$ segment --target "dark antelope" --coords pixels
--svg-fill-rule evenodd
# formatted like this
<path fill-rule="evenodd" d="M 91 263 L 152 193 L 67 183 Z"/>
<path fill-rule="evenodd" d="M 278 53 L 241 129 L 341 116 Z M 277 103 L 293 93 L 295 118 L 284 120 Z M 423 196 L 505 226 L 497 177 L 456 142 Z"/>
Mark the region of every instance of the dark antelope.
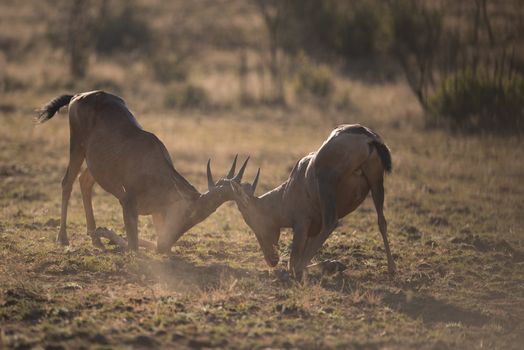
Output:
<path fill-rule="evenodd" d="M 62 199 L 60 229 L 56 240 L 66 246 L 68 242 L 66 226 L 68 203 L 74 182 L 85 159 L 87 167 L 80 176 L 79 180 L 87 224 L 87 231 L 95 245 L 104 247 L 96 233 L 96 227 L 92 205 L 92 189 L 95 182 L 118 199 L 122 207 L 128 247 L 133 250 L 137 250 L 139 244 L 150 247 L 153 243 L 138 239 L 137 221 L 139 215 L 153 215 L 153 223 L 158 234 L 157 247 L 158 252 L 167 252 L 183 233 L 209 216 L 223 203 L 233 199 L 233 191 L 229 182 L 240 183 L 248 158 L 243 164 L 238 174 L 234 176 L 236 161 L 236 156 L 227 177 L 215 182 L 212 177 L 209 160 L 207 166 L 208 192 L 201 193 L 176 171 L 166 147 L 154 134 L 143 130 L 120 97 L 101 91 L 94 91 L 73 95 L 64 95 L 56 98 L 39 110 L 37 121 L 42 123 L 52 118 L 61 107 L 69 104 L 70 148 L 69 163 L 62 182 Z"/>
<path fill-rule="evenodd" d="M 391 171 L 391 156 L 388 148 L 377 134 L 365 127 L 358 125 L 342 125 L 335 129 L 317 152 L 307 155 L 296 164 L 287 180 L 283 184 L 259 197 L 254 196 L 260 170 L 255 177 L 254 184 L 230 182 L 235 191 L 236 203 L 245 221 L 254 232 L 263 252 L 266 262 L 273 267 L 279 262 L 278 244 L 281 228 L 292 227 L 293 233 L 289 270 L 300 279 L 305 268 L 337 225 L 339 218 L 343 218 L 357 208 L 371 191 L 378 218 L 378 224 L 383 240 L 387 257 L 389 273 L 394 274 L 396 269 L 390 250 L 387 234 L 387 224 L 383 212 L 384 192 L 383 181 L 384 173 Z"/>

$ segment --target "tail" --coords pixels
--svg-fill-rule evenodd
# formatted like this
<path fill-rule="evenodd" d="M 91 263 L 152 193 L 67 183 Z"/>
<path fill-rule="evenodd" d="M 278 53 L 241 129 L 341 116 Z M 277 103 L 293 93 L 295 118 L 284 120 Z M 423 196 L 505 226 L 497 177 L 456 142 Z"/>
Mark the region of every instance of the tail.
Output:
<path fill-rule="evenodd" d="M 52 118 L 60 108 L 68 104 L 73 97 L 73 95 L 61 95 L 48 103 L 40 109 L 36 110 L 37 114 L 34 120 L 38 123 L 43 123 Z"/>
<path fill-rule="evenodd" d="M 377 140 L 370 141 L 370 145 L 374 146 L 378 153 L 384 168 L 387 173 L 390 173 L 392 169 L 392 163 L 391 154 L 389 148 L 383 143 Z"/>

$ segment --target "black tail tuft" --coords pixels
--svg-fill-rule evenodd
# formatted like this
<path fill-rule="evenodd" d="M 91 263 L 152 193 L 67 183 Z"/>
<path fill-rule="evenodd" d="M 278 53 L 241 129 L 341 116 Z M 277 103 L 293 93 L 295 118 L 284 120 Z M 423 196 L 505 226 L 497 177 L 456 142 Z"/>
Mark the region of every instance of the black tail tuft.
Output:
<path fill-rule="evenodd" d="M 60 108 L 68 104 L 73 97 L 73 95 L 61 95 L 48 103 L 40 109 L 36 110 L 37 114 L 34 120 L 38 123 L 43 123 L 52 118 Z"/>
<path fill-rule="evenodd" d="M 390 173 L 392 169 L 392 163 L 391 154 L 389 149 L 385 144 L 375 140 L 374 139 L 371 143 L 376 149 L 381 159 L 382 164 L 384 168 L 387 173 Z"/>

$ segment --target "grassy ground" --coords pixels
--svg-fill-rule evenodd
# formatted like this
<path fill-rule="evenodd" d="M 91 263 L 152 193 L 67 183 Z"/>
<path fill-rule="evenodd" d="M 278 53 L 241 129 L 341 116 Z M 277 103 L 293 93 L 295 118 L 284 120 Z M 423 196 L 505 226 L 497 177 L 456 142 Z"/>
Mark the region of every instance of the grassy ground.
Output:
<path fill-rule="evenodd" d="M 399 273 L 392 279 L 386 274 L 386 260 L 371 200 L 345 219 L 328 241 L 317 259 L 337 259 L 349 266 L 345 272 L 328 277 L 313 269 L 305 286 L 289 281 L 284 271 L 289 254 L 290 232 L 284 233 L 281 245 L 282 261 L 276 270 L 267 270 L 254 236 L 231 202 L 224 205 L 215 214 L 183 236 L 169 257 L 141 251 L 137 254 L 93 249 L 85 233 L 85 223 L 79 190 L 76 185 L 70 204 L 69 231 L 71 246 L 64 249 L 53 242 L 58 229 L 61 178 L 67 164 L 68 126 L 65 112 L 46 124 L 34 128 L 27 113 L 3 114 L 0 119 L 0 347 L 25 348 L 40 346 L 47 348 L 110 347 L 245 348 L 334 348 L 377 349 L 520 348 L 524 342 L 524 241 L 522 140 L 454 135 L 421 129 L 411 118 L 378 119 L 334 114 L 330 119 L 319 111 L 297 108 L 289 110 L 260 107 L 207 113 L 193 112 L 137 115 L 143 127 L 158 134 L 171 152 L 177 169 L 201 190 L 205 188 L 205 161 L 211 156 L 215 175 L 225 172 L 235 153 L 252 156 L 247 178 L 262 166 L 259 194 L 283 182 L 297 158 L 317 148 L 337 122 L 358 122 L 369 125 L 381 134 L 393 151 L 394 171 L 386 180 L 386 208 L 391 242 Z M 96 187 L 94 202 L 97 224 L 123 232 L 120 206 L 116 200 Z M 139 226 L 141 237 L 155 238 L 150 218 L 141 218 Z"/>
<path fill-rule="evenodd" d="M 270 91 L 269 73 L 261 66 L 267 59 L 267 41 L 263 19 L 252 1 L 139 1 L 138 13 L 154 28 L 155 48 L 142 57 L 126 53 L 111 56 L 91 52 L 88 74 L 81 80 L 69 77 L 66 47 L 56 44 L 56 34 L 66 34 L 69 2 L 0 1 L 0 348 L 227 348 L 454 349 L 459 348 L 520 349 L 524 341 L 524 207 L 522 139 L 456 135 L 422 128 L 421 111 L 398 70 L 365 60 L 347 70 L 333 64 L 331 78 L 337 92 L 322 107 L 310 105 L 293 92 L 297 84 L 291 74 L 285 84 L 288 107 L 273 107 L 262 104 Z M 171 153 L 178 170 L 200 189 L 206 188 L 205 163 L 211 157 L 215 177 L 225 174 L 235 154 L 253 157 L 245 178 L 252 178 L 259 165 L 262 169 L 258 195 L 283 182 L 298 159 L 318 147 L 338 123 L 363 123 L 381 134 L 392 150 L 395 170 L 386 179 L 386 214 L 398 274 L 390 279 L 371 199 L 342 222 L 315 260 L 338 259 L 349 269 L 331 277 L 313 269 L 305 286 L 289 281 L 284 270 L 289 256 L 290 232 L 284 232 L 280 246 L 282 261 L 275 271 L 267 268 L 255 238 L 232 203 L 226 203 L 215 214 L 183 236 L 169 256 L 141 251 L 137 254 L 123 253 L 114 248 L 105 253 L 93 248 L 85 232 L 85 221 L 79 190 L 76 184 L 70 203 L 68 227 L 71 246 L 63 249 L 54 242 L 59 226 L 61 182 L 67 163 L 69 129 L 65 112 L 44 125 L 34 127 L 31 118 L 33 109 L 61 93 L 105 88 L 125 98 L 144 128 L 160 136 Z M 166 99 L 180 83 L 205 87 L 209 100 L 208 111 L 166 111 Z M 97 224 L 124 233 L 121 208 L 114 198 L 95 187 L 94 205 Z M 187 81 L 160 82 L 155 71 L 156 64 L 186 51 L 191 53 L 181 69 L 187 71 Z M 239 104 L 239 43 L 245 42 L 249 68 L 246 85 L 254 104 L 248 108 Z M 139 226 L 141 237 L 155 239 L 151 219 L 142 217 Z"/>

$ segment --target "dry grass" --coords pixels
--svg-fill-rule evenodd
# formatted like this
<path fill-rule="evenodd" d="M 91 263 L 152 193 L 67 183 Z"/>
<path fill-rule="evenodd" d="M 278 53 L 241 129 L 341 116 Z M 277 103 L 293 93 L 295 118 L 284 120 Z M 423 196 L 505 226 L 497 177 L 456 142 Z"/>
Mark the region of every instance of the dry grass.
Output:
<path fill-rule="evenodd" d="M 240 32 L 257 39 L 261 24 L 245 1 L 160 2 L 143 0 L 155 29 L 201 46 L 192 60 L 190 82 L 207 87 L 214 104 L 207 110 L 166 110 L 163 103 L 167 87 L 154 80 L 149 63 L 124 57 L 92 57 L 88 78 L 72 82 L 67 74 L 65 54 L 41 44 L 45 29 L 38 14 L 53 22 L 59 14 L 47 5 L 3 1 L 0 5 L 0 41 L 14 37 L 20 47 L 33 47 L 32 54 L 0 54 L 0 78 L 8 77 L 13 87 L 0 93 L 0 348 L 69 348 L 92 347 L 210 348 L 447 349 L 463 348 L 520 349 L 524 340 L 524 206 L 522 140 L 516 138 L 453 135 L 445 131 L 423 129 L 418 105 L 402 80 L 378 83 L 341 75 L 334 66 L 338 96 L 321 106 L 297 100 L 287 107 L 236 104 L 238 54 L 217 46 L 228 32 Z M 235 154 L 253 157 L 245 178 L 252 178 L 258 166 L 262 168 L 259 194 L 283 182 L 298 158 L 316 149 L 338 123 L 363 123 L 380 133 L 393 152 L 394 172 L 386 178 L 386 208 L 392 248 L 400 272 L 393 278 L 387 277 L 387 265 L 373 207 L 370 199 L 342 222 L 315 260 L 338 259 L 349 269 L 332 277 L 312 269 L 306 285 L 295 284 L 284 271 L 289 255 L 290 231 L 284 231 L 280 248 L 282 261 L 275 271 L 267 268 L 253 233 L 246 226 L 233 203 L 226 203 L 213 215 L 182 237 L 169 256 L 141 251 L 137 254 L 94 250 L 85 232 L 85 221 L 78 185 L 74 188 L 69 211 L 69 234 L 72 245 L 65 249 L 55 244 L 60 208 L 60 182 L 66 167 L 69 131 L 65 112 L 44 125 L 32 125 L 32 110 L 61 93 L 91 90 L 102 86 L 123 96 L 144 128 L 157 134 L 171 152 L 176 168 L 202 191 L 206 187 L 205 163 L 211 157 L 215 176 L 225 174 Z M 124 233 L 119 202 L 95 186 L 94 206 L 97 224 Z M 139 220 L 140 236 L 155 239 L 151 220 L 144 217 Z M 257 97 L 261 88 L 252 71 L 248 86 Z M 344 94 L 349 98 L 347 109 L 333 107 Z M 249 51 L 249 58 L 256 62 L 256 53 Z M 15 5 L 21 7 L 10 15 Z"/>
<path fill-rule="evenodd" d="M 217 213 L 185 235 L 174 249 L 171 257 L 142 252 L 138 254 L 102 253 L 92 248 L 86 236 L 79 190 L 73 191 L 69 223 L 72 246 L 65 250 L 54 243 L 60 202 L 60 180 L 67 161 L 68 124 L 64 114 L 47 124 L 33 128 L 28 115 L 16 114 L 2 116 L 0 164 L 2 193 L 1 229 L 2 287 L 1 307 L 2 341 L 9 347 L 40 344 L 73 347 L 90 344 L 102 345 L 207 347 L 394 348 L 519 348 L 524 322 L 522 250 L 522 192 L 519 186 L 524 170 L 518 151 L 522 141 L 515 139 L 451 136 L 439 131 L 424 131 L 414 126 L 404 129 L 387 120 L 363 119 L 363 124 L 373 124 L 394 151 L 395 171 L 386 179 L 386 199 L 391 239 L 399 270 L 395 279 L 389 279 L 372 203 L 368 202 L 346 219 L 329 240 L 318 258 L 338 259 L 350 267 L 343 273 L 330 278 L 313 270 L 305 287 L 289 281 L 283 271 L 288 254 L 289 234 L 284 234 L 281 252 L 284 260 L 275 272 L 267 270 L 254 237 L 232 204 L 225 204 Z M 211 156 L 215 172 L 225 171 L 235 153 L 253 155 L 247 176 L 252 176 L 257 166 L 262 166 L 261 193 L 283 181 L 297 158 L 318 147 L 332 126 L 321 124 L 320 112 L 294 110 L 282 111 L 262 108 L 206 113 L 193 112 L 138 116 L 143 126 L 159 135 L 169 148 L 178 169 L 200 188 L 205 187 L 205 161 Z M 123 231 L 118 202 L 97 188 L 95 198 L 96 223 Z M 149 218 L 141 218 L 140 229 L 142 236 L 155 238 Z"/>

